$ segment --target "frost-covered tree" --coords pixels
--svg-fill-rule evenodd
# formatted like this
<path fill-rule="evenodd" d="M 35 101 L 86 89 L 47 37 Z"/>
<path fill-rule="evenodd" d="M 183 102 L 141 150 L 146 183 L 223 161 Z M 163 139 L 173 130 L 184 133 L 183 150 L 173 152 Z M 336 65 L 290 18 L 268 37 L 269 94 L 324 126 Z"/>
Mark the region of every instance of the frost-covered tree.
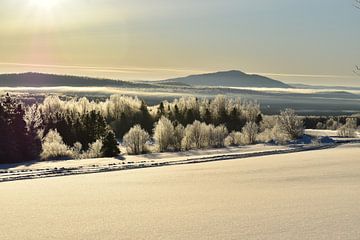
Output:
<path fill-rule="evenodd" d="M 174 131 L 173 142 L 173 147 L 175 151 L 180 151 L 181 149 L 182 139 L 184 138 L 184 134 L 185 130 L 184 126 L 180 124 L 179 124 L 175 127 Z"/>
<path fill-rule="evenodd" d="M 155 108 L 154 110 L 158 118 L 164 115 L 172 121 L 176 121 L 184 125 L 192 124 L 196 120 L 217 126 L 223 124 L 230 130 L 241 130 L 247 121 L 251 121 L 260 122 L 261 118 L 260 104 L 250 101 L 243 101 L 239 98 L 234 99 L 219 95 L 212 99 L 199 99 L 195 97 L 183 97 L 179 99 L 176 99 L 171 103 L 164 101 L 160 106 Z"/>
<path fill-rule="evenodd" d="M 258 125 L 254 122 L 248 122 L 244 127 L 242 130 L 242 140 L 243 144 L 247 145 L 249 144 L 253 144 L 256 142 L 258 131 Z"/>
<path fill-rule="evenodd" d="M 224 147 L 225 145 L 225 139 L 228 135 L 228 131 L 226 127 L 224 125 L 220 125 L 217 127 L 212 127 L 210 133 L 210 145 L 214 147 Z"/>
<path fill-rule="evenodd" d="M 355 118 L 347 118 L 346 120 L 346 124 L 345 124 L 338 129 L 337 132 L 338 136 L 343 137 L 355 137 L 356 135 L 357 123 L 357 119 Z"/>
<path fill-rule="evenodd" d="M 195 149 L 200 149 L 210 147 L 220 147 L 224 146 L 224 141 L 228 133 L 227 128 L 223 125 L 216 127 L 212 124 L 208 125 L 204 123 L 198 122 L 200 121 L 195 121 L 194 123 L 187 126 L 184 131 L 184 136 L 182 140 L 182 147 L 184 150 Z"/>
<path fill-rule="evenodd" d="M 31 130 L 31 129 L 35 131 L 40 129 L 42 127 L 43 121 L 39 108 L 37 104 L 33 104 L 33 105 L 27 107 L 25 110 L 24 120 L 28 129 Z"/>
<path fill-rule="evenodd" d="M 39 105 L 39 110 L 44 118 L 45 122 L 49 121 L 57 115 L 65 115 L 73 120 L 79 117 L 81 118 L 86 115 L 92 112 L 98 113 L 106 120 L 107 124 L 111 125 L 118 136 L 121 137 L 135 124 L 139 124 L 149 132 L 152 130 L 153 122 L 152 118 L 148 111 L 148 109 L 144 102 L 135 97 L 131 97 L 120 95 L 113 95 L 108 99 L 101 102 L 90 101 L 86 98 L 63 100 L 56 96 L 52 96 L 46 97 L 42 104 Z M 62 134 L 66 143 L 66 134 Z M 83 147 L 87 148 L 89 144 L 83 144 Z M 59 133 L 60 129 L 58 129 Z"/>
<path fill-rule="evenodd" d="M 242 138 L 242 133 L 237 131 L 234 131 L 232 132 L 228 135 L 224 141 L 225 142 L 225 146 L 238 146 L 243 144 L 242 142 L 243 136 Z"/>
<path fill-rule="evenodd" d="M 109 156 L 103 155 L 106 153 L 104 152 L 103 151 L 103 147 L 104 145 L 102 140 L 98 140 L 93 143 L 89 144 L 89 147 L 87 151 L 83 153 L 81 158 L 94 158 L 107 157 L 111 157 L 113 156 Z"/>
<path fill-rule="evenodd" d="M 327 120 L 325 126 L 326 124 L 326 129 L 333 130 L 337 130 L 340 126 L 341 124 L 333 118 L 331 118 Z"/>
<path fill-rule="evenodd" d="M 229 99 L 222 95 L 218 95 L 212 100 L 209 107 L 212 114 L 212 119 L 216 120 L 215 121 L 214 123 L 217 124 L 222 124 L 226 122 L 227 120 L 229 103 Z"/>
<path fill-rule="evenodd" d="M 264 117 L 260 125 L 260 131 L 256 139 L 260 142 L 268 142 L 273 141 L 279 143 L 284 144 L 291 140 L 290 136 L 281 128 L 279 124 L 278 117 L 276 116 L 268 116 Z"/>
<path fill-rule="evenodd" d="M 159 120 L 155 125 L 154 132 L 154 138 L 157 145 L 159 151 L 162 152 L 167 151 L 172 145 L 174 141 L 174 136 L 175 130 L 173 125 L 171 121 L 167 118 L 163 116 Z"/>
<path fill-rule="evenodd" d="M 148 133 L 144 130 L 142 129 L 140 125 L 135 125 L 135 126 L 131 128 L 129 132 L 124 136 L 123 141 L 124 146 L 126 147 L 129 154 L 135 154 L 135 155 L 143 153 L 145 150 L 145 145 L 148 140 L 149 142 L 150 137 Z"/>
<path fill-rule="evenodd" d="M 70 148 L 72 158 L 75 159 L 84 159 L 99 158 L 104 156 L 103 153 L 102 148 L 103 150 L 103 144 L 102 140 L 99 139 L 93 143 L 89 144 L 88 149 L 87 151 L 83 151 L 82 144 L 78 142 L 77 141 L 71 149 Z"/>
<path fill-rule="evenodd" d="M 185 150 L 194 149 L 198 149 L 209 146 L 208 145 L 209 139 L 207 138 L 209 135 L 207 127 L 206 129 L 206 124 L 202 123 L 196 120 L 193 124 L 189 124 L 185 129 L 184 133 L 184 137 L 182 140 L 182 148 Z"/>
<path fill-rule="evenodd" d="M 43 140 L 42 145 L 41 159 L 45 160 L 61 158 L 71 158 L 73 157 L 73 153 L 69 147 L 64 143 L 61 136 L 57 131 L 58 130 L 50 130 Z"/>
<path fill-rule="evenodd" d="M 105 101 L 90 101 L 86 98 L 63 100 L 56 96 L 52 96 L 46 97 L 43 103 L 39 106 L 39 110 L 44 118 L 45 125 L 49 125 L 60 115 L 64 115 L 73 121 L 93 111 L 100 113 L 106 119 L 106 123 L 110 125 L 115 132 L 117 137 L 122 137 L 134 125 L 138 124 L 150 134 L 154 121 L 164 116 L 173 122 L 177 122 L 184 125 L 191 124 L 196 120 L 217 126 L 223 124 L 230 130 L 240 130 L 247 121 L 258 121 L 260 114 L 260 107 L 256 102 L 248 101 L 242 101 L 239 98 L 235 99 L 228 98 L 224 96 L 216 96 L 213 100 L 205 99 L 199 99 L 195 97 L 183 97 L 172 102 L 163 101 L 160 105 L 149 107 L 142 101 L 137 98 L 118 95 L 113 95 Z M 64 141 L 68 144 L 73 145 L 74 141 L 68 143 L 68 133 L 62 132 L 61 127 L 56 127 L 63 137 Z M 85 149 L 89 144 L 82 142 Z"/>
<path fill-rule="evenodd" d="M 285 133 L 291 139 L 296 139 L 301 136 L 303 135 L 304 131 L 303 125 L 303 121 L 296 115 L 294 110 L 290 109 L 286 109 L 285 111 L 281 111 L 281 112 L 278 118 L 278 123 L 279 129 Z"/>
<path fill-rule="evenodd" d="M 76 159 L 81 159 L 82 157 L 82 144 L 80 142 L 76 142 L 71 149 L 73 158 Z"/>
<path fill-rule="evenodd" d="M 39 106 L 42 114 L 45 116 L 50 116 L 59 112 L 61 112 L 64 110 L 65 104 L 58 96 L 49 96 L 44 99 L 43 103 Z"/>
<path fill-rule="evenodd" d="M 316 129 L 325 129 L 325 125 L 321 122 L 318 122 L 316 125 Z"/>

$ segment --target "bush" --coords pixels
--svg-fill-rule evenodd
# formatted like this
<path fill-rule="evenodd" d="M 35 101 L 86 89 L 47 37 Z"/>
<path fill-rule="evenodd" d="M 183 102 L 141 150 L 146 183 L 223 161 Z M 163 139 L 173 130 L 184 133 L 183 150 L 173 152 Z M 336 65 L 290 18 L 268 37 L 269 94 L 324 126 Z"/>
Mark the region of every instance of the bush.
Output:
<path fill-rule="evenodd" d="M 202 141 L 206 139 L 202 139 L 202 135 L 205 135 L 201 132 L 203 131 L 203 127 L 201 123 L 199 121 L 195 121 L 193 124 L 189 124 L 185 129 L 184 134 L 184 136 L 182 140 L 182 148 L 185 150 L 196 149 L 200 149 L 204 145 L 204 141 Z"/>
<path fill-rule="evenodd" d="M 198 121 L 196 121 L 192 124 L 190 124 L 185 128 L 184 137 L 182 140 L 182 147 L 184 150 L 195 149 L 199 149 L 208 147 L 209 145 L 210 130 L 206 124 Z"/>
<path fill-rule="evenodd" d="M 211 125 L 210 126 L 210 146 L 215 147 L 224 147 L 225 145 L 225 139 L 228 135 L 228 131 L 226 127 L 223 125 L 221 125 L 215 128 Z"/>
<path fill-rule="evenodd" d="M 316 125 L 316 129 L 325 129 L 325 124 L 321 123 L 323 122 L 318 122 Z"/>
<path fill-rule="evenodd" d="M 248 122 L 244 127 L 242 130 L 242 135 L 241 140 L 242 138 L 242 143 L 246 145 L 253 144 L 256 142 L 258 131 L 258 125 L 254 122 Z"/>
<path fill-rule="evenodd" d="M 99 158 L 103 156 L 102 147 L 103 149 L 103 143 L 100 139 L 90 144 L 89 144 L 87 152 L 82 150 L 82 144 L 78 142 L 75 143 L 72 148 L 71 148 L 64 143 L 60 134 L 55 130 L 50 130 L 43 140 L 42 145 L 43 150 L 41 154 L 41 159 L 46 160 L 53 160 L 65 158 L 70 159 L 82 159 L 95 158 Z"/>
<path fill-rule="evenodd" d="M 176 126 L 174 130 L 173 142 L 173 146 L 175 151 L 180 151 L 181 149 L 182 140 L 184 137 L 184 135 L 185 129 L 183 125 L 180 124 Z"/>
<path fill-rule="evenodd" d="M 208 125 L 204 123 L 197 121 L 193 122 L 195 123 L 189 125 L 185 128 L 184 135 L 182 142 L 182 147 L 184 150 L 195 149 L 200 149 L 210 147 L 223 147 L 225 143 L 225 139 L 228 134 L 227 128 L 223 125 L 216 127 L 212 124 Z"/>
<path fill-rule="evenodd" d="M 129 154 L 133 154 L 137 155 L 145 152 L 145 145 L 148 140 L 149 142 L 150 137 L 148 133 L 144 130 L 142 129 L 140 125 L 135 125 L 134 127 L 130 129 L 128 133 L 124 135 L 123 142 L 124 146 L 126 147 Z"/>
<path fill-rule="evenodd" d="M 262 142 L 270 142 L 272 141 L 283 144 L 288 143 L 291 139 L 287 133 L 281 128 L 277 116 L 266 116 L 263 120 L 260 125 L 260 132 L 257 137 L 257 141 Z"/>
<path fill-rule="evenodd" d="M 79 142 L 75 142 L 72 148 L 72 150 L 71 148 L 73 158 L 77 159 L 81 159 L 82 157 L 82 144 Z"/>
<path fill-rule="evenodd" d="M 336 130 L 342 125 L 339 122 L 332 118 L 328 120 L 327 119 L 326 125 L 325 123 L 326 129 L 331 130 Z"/>
<path fill-rule="evenodd" d="M 337 132 L 338 136 L 343 137 L 356 137 L 357 119 L 353 118 L 347 118 L 346 120 L 346 124 L 340 127 Z"/>
<path fill-rule="evenodd" d="M 281 111 L 280 115 L 278 118 L 278 124 L 279 130 L 280 130 L 285 134 L 292 140 L 294 140 L 298 138 L 303 135 L 304 131 L 303 125 L 303 121 L 296 115 L 294 110 L 290 109 L 286 109 L 285 111 Z"/>
<path fill-rule="evenodd" d="M 105 156 L 106 152 L 104 154 L 103 149 L 102 151 L 104 145 L 102 141 L 100 140 L 98 140 L 91 144 L 90 143 L 88 150 L 82 154 L 81 158 L 93 158 L 108 157 L 112 157 L 117 155 L 106 155 Z"/>
<path fill-rule="evenodd" d="M 64 143 L 61 136 L 60 135 L 57 131 L 58 130 L 50 130 L 43 140 L 42 145 L 41 159 L 45 160 L 63 158 L 72 158 L 73 156 L 73 151 L 66 145 Z"/>
<path fill-rule="evenodd" d="M 227 146 L 238 146 L 242 145 L 242 133 L 237 131 L 234 131 L 232 132 L 228 135 L 224 141 L 226 147 Z"/>

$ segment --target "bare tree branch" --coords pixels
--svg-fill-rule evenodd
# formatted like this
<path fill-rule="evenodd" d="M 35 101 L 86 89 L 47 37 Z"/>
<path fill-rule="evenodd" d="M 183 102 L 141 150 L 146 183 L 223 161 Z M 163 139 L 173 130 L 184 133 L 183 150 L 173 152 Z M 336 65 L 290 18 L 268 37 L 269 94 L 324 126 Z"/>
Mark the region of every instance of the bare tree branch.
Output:
<path fill-rule="evenodd" d="M 356 65 L 354 70 L 353 71 L 356 75 L 360 76 L 360 69 L 359 65 Z M 360 9 L 360 0 L 354 0 L 354 2 L 353 6 L 359 9 Z"/>
<path fill-rule="evenodd" d="M 357 65 L 356 65 L 354 70 L 353 71 L 356 75 L 360 76 L 360 67 Z"/>
<path fill-rule="evenodd" d="M 354 2 L 353 6 L 359 9 L 360 9 L 360 0 L 354 0 Z"/>

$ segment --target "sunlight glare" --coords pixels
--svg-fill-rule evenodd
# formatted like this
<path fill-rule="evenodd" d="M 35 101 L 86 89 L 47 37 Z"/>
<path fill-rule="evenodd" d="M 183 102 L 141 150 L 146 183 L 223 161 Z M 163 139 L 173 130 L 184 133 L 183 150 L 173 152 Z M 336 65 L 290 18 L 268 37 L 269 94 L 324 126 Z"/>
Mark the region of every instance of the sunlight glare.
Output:
<path fill-rule="evenodd" d="M 53 9 L 59 4 L 59 0 L 29 0 L 31 6 L 41 10 L 46 10 L 48 11 Z"/>

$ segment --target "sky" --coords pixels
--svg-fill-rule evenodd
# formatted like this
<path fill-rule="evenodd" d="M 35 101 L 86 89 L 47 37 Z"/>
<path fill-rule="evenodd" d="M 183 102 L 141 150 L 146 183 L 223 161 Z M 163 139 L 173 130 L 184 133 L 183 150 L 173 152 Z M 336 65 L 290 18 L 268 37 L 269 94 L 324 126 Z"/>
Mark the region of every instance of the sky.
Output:
<path fill-rule="evenodd" d="M 290 83 L 333 85 L 360 86 L 360 77 L 353 73 L 356 64 L 360 64 L 360 9 L 354 8 L 354 0 L 176 0 L 0 0 L 0 72 L 5 73 L 30 71 L 82 75 L 130 80 L 162 79 L 200 73 L 234 69 L 252 73 L 257 73 Z"/>

